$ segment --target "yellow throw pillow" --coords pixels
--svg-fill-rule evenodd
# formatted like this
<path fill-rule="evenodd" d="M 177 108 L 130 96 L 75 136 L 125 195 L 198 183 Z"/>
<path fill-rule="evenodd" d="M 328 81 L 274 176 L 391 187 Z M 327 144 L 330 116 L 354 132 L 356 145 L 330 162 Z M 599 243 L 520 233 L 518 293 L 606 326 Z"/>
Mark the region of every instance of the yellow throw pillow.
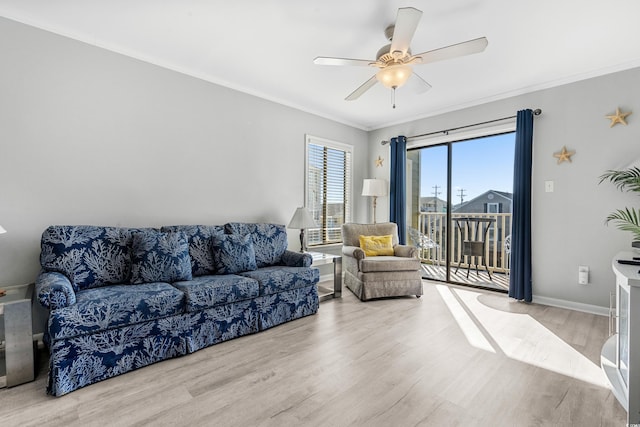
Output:
<path fill-rule="evenodd" d="M 368 236 L 360 235 L 359 240 L 361 249 L 364 251 L 366 256 L 375 256 L 394 255 L 392 240 L 392 235 L 372 236 Z"/>

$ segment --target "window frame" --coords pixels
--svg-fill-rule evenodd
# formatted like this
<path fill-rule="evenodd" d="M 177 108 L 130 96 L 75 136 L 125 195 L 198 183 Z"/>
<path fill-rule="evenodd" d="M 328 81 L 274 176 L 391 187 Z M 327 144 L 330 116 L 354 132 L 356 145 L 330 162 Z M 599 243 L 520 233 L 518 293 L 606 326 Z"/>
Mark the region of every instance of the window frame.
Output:
<path fill-rule="evenodd" d="M 348 154 L 347 158 L 348 164 L 347 168 L 350 175 L 347 179 L 345 187 L 345 198 L 347 206 L 345 212 L 344 223 L 351 222 L 354 208 L 353 191 L 354 172 L 353 168 L 354 146 L 352 145 L 307 134 L 305 136 L 305 157 L 304 180 L 304 205 L 311 213 L 311 208 L 309 205 L 309 180 L 310 166 L 309 162 L 310 148 L 310 144 L 319 146 L 323 146 L 330 149 L 342 151 Z M 313 244 L 307 241 L 307 247 L 312 248 L 317 248 L 342 244 L 342 238 L 335 240 L 328 240 L 326 232 L 323 232 L 322 243 Z M 322 229 L 322 226 L 312 230 Z"/>

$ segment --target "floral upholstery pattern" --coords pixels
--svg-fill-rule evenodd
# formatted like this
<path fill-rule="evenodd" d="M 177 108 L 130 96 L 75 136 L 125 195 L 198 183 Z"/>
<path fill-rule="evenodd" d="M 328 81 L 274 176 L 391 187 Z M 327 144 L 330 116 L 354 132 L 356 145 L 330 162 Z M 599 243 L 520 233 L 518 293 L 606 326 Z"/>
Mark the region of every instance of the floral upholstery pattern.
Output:
<path fill-rule="evenodd" d="M 261 268 L 236 275 L 219 273 L 215 267 L 212 246 L 213 237 L 223 234 L 220 226 L 177 226 L 163 227 L 164 234 L 157 229 L 84 226 L 51 226 L 42 235 L 41 272 L 36 280 L 37 300 L 50 311 L 44 339 L 50 351 L 47 393 L 60 396 L 87 385 L 166 359 L 188 354 L 210 345 L 263 330 L 285 322 L 316 313 L 319 307 L 316 284 L 319 279 L 318 269 L 311 268 L 312 256 L 286 250 L 286 229 L 281 225 L 232 223 L 223 227 L 230 242 L 246 237 L 240 242 L 254 247 L 254 257 L 236 251 L 238 257 L 254 261 L 248 268 Z"/>
<path fill-rule="evenodd" d="M 258 315 L 256 309 L 254 300 L 246 300 L 239 302 L 230 304 L 220 305 L 197 313 L 193 313 L 191 317 L 194 323 L 190 328 L 187 334 L 187 351 L 191 353 L 206 347 L 241 336 L 251 334 L 259 331 L 258 322 Z"/>
<path fill-rule="evenodd" d="M 82 335 L 53 341 L 50 345 L 50 368 L 47 392 L 56 396 L 60 396 L 82 387 L 159 361 L 186 354 L 186 341 L 175 324 L 174 317 L 161 319 L 105 330 L 89 335 Z M 127 287 L 132 290 L 138 287 Z"/>
<path fill-rule="evenodd" d="M 42 268 L 46 271 L 52 271 L 61 273 L 68 277 L 75 291 L 112 284 L 125 283 L 129 275 L 130 266 L 128 249 L 134 229 L 111 227 L 85 226 L 50 226 L 44 231 L 41 241 L 41 253 L 40 260 Z"/>
<path fill-rule="evenodd" d="M 183 232 L 187 237 L 189 244 L 189 253 L 191 258 L 192 274 L 194 277 L 204 275 L 216 274 L 211 248 L 211 237 L 215 235 L 224 233 L 224 227 L 215 225 L 208 226 L 206 225 L 178 225 L 176 226 L 163 226 L 160 231 L 167 232 Z"/>
<path fill-rule="evenodd" d="M 310 254 L 306 253 L 296 252 L 286 250 L 283 254 L 281 261 L 283 265 L 293 267 L 310 267 L 313 262 L 313 258 Z"/>
<path fill-rule="evenodd" d="M 259 328 L 261 331 L 286 322 L 316 313 L 319 307 L 318 295 L 316 286 L 313 285 L 302 288 L 294 289 L 275 294 L 262 296 L 255 299 L 259 318 Z"/>
<path fill-rule="evenodd" d="M 182 281 L 171 284 L 184 293 L 186 300 L 186 309 L 189 313 L 217 306 L 254 298 L 258 295 L 259 289 L 258 282 L 249 278 L 233 275 L 212 275 L 197 277 L 190 281 Z"/>
<path fill-rule="evenodd" d="M 253 271 L 240 273 L 240 275 L 256 280 L 259 284 L 260 295 L 267 295 L 304 287 L 316 284 L 319 280 L 319 270 L 316 268 L 296 267 L 272 266 Z"/>
<path fill-rule="evenodd" d="M 255 252 L 251 236 L 230 235 L 217 235 L 212 238 L 211 248 L 217 274 L 234 274 L 246 271 L 251 271 L 257 269 Z"/>
<path fill-rule="evenodd" d="M 184 294 L 167 283 L 152 283 L 135 286 L 115 285 L 85 290 L 76 294 L 77 302 L 67 307 L 50 311 L 48 334 L 55 340 L 82 335 L 126 325 L 134 324 L 182 313 Z"/>
<path fill-rule="evenodd" d="M 135 284 L 159 282 L 172 282 L 182 280 L 191 280 L 192 276 L 188 242 L 184 232 L 169 232 L 165 233 L 152 230 L 145 230 L 133 234 L 131 246 L 131 283 Z"/>
<path fill-rule="evenodd" d="M 44 272 L 38 276 L 35 285 L 37 298 L 41 305 L 52 310 L 69 306 L 76 303 L 76 295 L 71 283 L 67 277 L 61 273 L 55 272 Z"/>
<path fill-rule="evenodd" d="M 250 234 L 252 238 L 255 253 L 256 263 L 258 268 L 280 264 L 283 255 L 287 247 L 287 240 L 286 229 L 284 225 L 261 223 L 227 223 L 225 226 L 225 232 L 229 234 L 236 234 L 244 236 Z"/>

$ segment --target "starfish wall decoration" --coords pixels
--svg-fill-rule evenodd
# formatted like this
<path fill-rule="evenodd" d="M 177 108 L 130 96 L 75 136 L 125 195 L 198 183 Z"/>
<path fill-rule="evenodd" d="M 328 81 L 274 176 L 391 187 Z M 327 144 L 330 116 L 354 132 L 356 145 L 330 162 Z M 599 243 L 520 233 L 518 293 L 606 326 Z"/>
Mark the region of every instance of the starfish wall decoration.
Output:
<path fill-rule="evenodd" d="M 552 155 L 558 159 L 557 164 L 561 164 L 562 162 L 567 161 L 570 163 L 572 162 L 571 157 L 571 156 L 575 154 L 575 151 L 568 151 L 564 145 L 562 149 L 560 152 L 557 152 Z"/>
<path fill-rule="evenodd" d="M 376 167 L 382 167 L 384 159 L 380 156 L 378 156 L 378 157 L 375 161 Z"/>
<path fill-rule="evenodd" d="M 620 108 L 616 108 L 616 113 L 611 115 L 606 115 L 605 117 L 610 120 L 611 120 L 610 127 L 612 127 L 618 123 L 622 124 L 627 125 L 626 118 L 628 116 L 633 113 L 632 112 L 628 112 L 624 113 L 620 111 Z"/>

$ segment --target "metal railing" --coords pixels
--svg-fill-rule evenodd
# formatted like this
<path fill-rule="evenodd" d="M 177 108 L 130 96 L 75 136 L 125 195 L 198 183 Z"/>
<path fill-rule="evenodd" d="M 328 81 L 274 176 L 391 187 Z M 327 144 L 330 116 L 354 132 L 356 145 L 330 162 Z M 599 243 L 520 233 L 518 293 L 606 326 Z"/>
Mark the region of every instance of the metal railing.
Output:
<path fill-rule="evenodd" d="M 459 262 L 461 267 L 466 268 L 470 261 L 474 265 L 479 260 L 470 260 L 468 256 L 462 255 L 462 241 L 471 239 L 469 234 L 473 235 L 476 231 L 473 227 L 469 230 L 465 229 L 461 231 L 455 227 L 454 219 L 463 217 L 470 218 L 489 218 L 495 220 L 488 231 L 484 256 L 488 267 L 494 272 L 509 273 L 509 253 L 505 250 L 504 239 L 511 234 L 511 213 L 452 213 L 452 243 L 452 256 L 451 265 L 457 266 Z M 433 264 L 443 264 L 447 253 L 446 240 L 447 232 L 446 213 L 438 212 L 420 212 L 418 216 L 418 231 L 435 243 L 431 247 L 422 249 L 420 255 L 422 262 Z"/>

